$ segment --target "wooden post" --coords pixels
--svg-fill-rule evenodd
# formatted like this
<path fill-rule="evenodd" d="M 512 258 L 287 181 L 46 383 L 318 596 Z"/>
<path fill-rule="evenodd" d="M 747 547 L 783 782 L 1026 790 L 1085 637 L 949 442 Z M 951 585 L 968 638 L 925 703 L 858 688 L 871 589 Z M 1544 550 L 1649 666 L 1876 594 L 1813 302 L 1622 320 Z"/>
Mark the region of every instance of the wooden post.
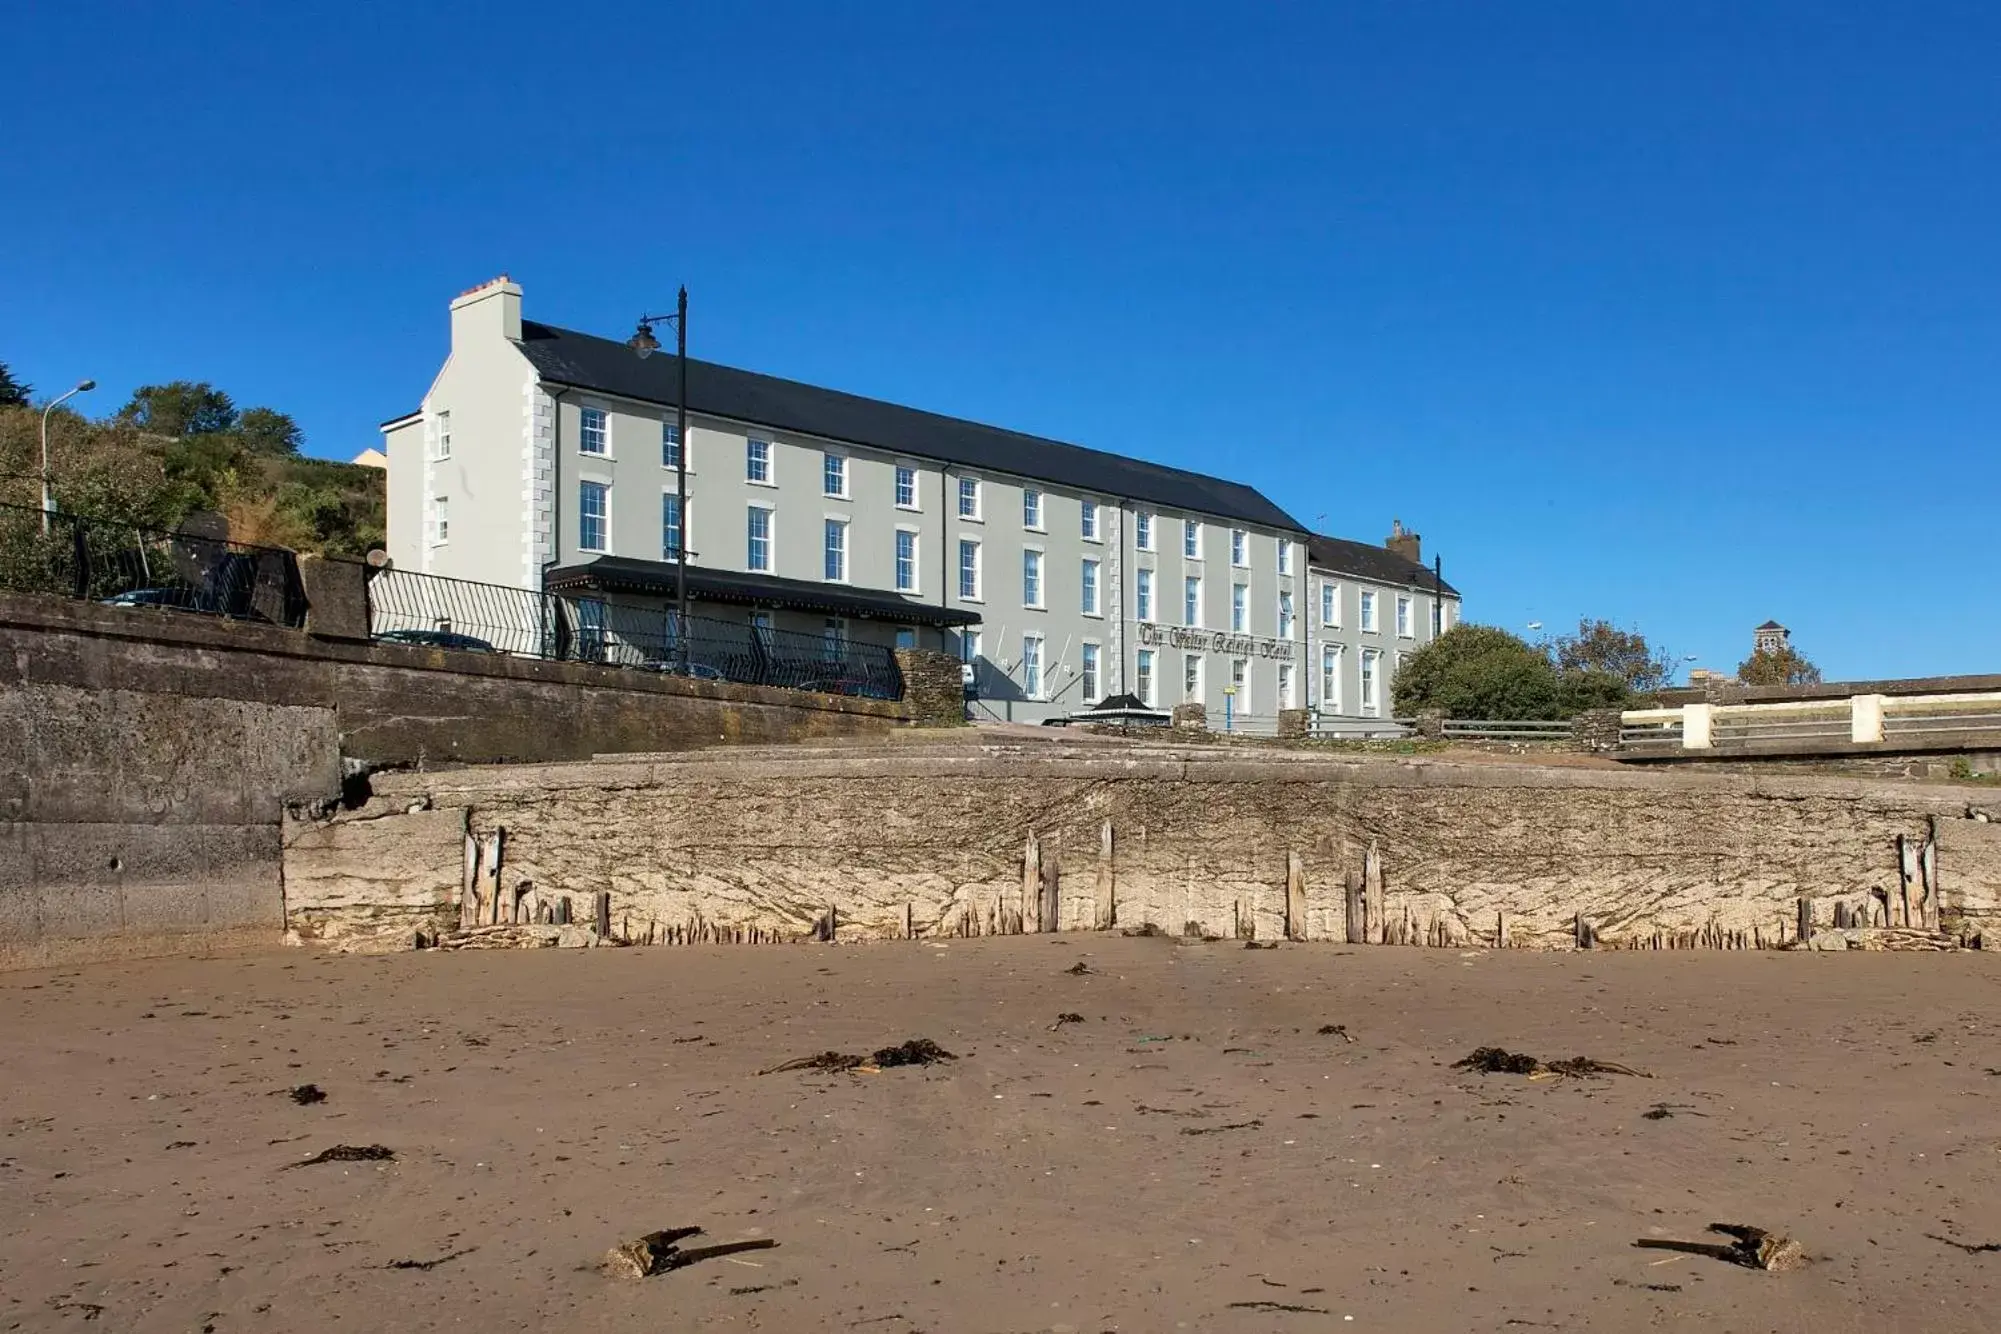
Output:
<path fill-rule="evenodd" d="M 1923 891 L 1923 905 L 1922 922 L 1925 928 L 1935 932 L 1941 930 L 1941 903 L 1937 871 L 1936 852 L 1937 844 L 1936 817 L 1931 817 L 1931 828 L 1918 856 L 1918 865 Z"/>
<path fill-rule="evenodd" d="M 1498 910 L 1496 920 L 1495 946 L 1499 949 L 1509 948 L 1508 924 L 1505 910 Z"/>
<path fill-rule="evenodd" d="M 1346 941 L 1350 944 L 1366 943 L 1366 920 L 1362 878 L 1352 870 L 1346 873 L 1344 881 L 1346 914 Z"/>
<path fill-rule="evenodd" d="M 469 827 L 464 836 L 460 926 L 462 930 L 478 924 L 480 919 L 478 894 L 479 878 L 480 843 Z"/>
<path fill-rule="evenodd" d="M 1380 941 L 1386 938 L 1386 904 L 1384 900 L 1384 880 L 1381 860 L 1376 841 L 1372 837 L 1366 850 L 1364 860 L 1363 883 L 1365 918 L 1365 938 Z"/>
<path fill-rule="evenodd" d="M 1803 896 L 1797 899 L 1796 910 L 1797 916 L 1796 937 L 1800 944 L 1808 943 L 1813 939 L 1814 929 L 1814 917 L 1812 899 Z"/>
<path fill-rule="evenodd" d="M 1303 941 L 1307 938 L 1305 882 L 1302 857 L 1296 852 L 1288 852 L 1285 907 L 1285 935 L 1288 940 Z"/>
<path fill-rule="evenodd" d="M 1027 836 L 1025 843 L 1021 884 L 1020 907 L 1024 930 L 1032 913 L 1038 911 L 1041 891 L 1041 861 L 1039 841 L 1034 833 L 1030 832 Z"/>
<path fill-rule="evenodd" d="M 1899 834 L 1896 841 L 1900 887 L 1900 901 L 1901 925 L 1908 928 L 1911 924 L 1911 882 L 1917 873 L 1915 850 L 1906 836 Z"/>
<path fill-rule="evenodd" d="M 1575 935 L 1576 947 L 1582 951 L 1596 948 L 1596 936 L 1592 925 L 1582 913 L 1578 913 L 1575 918 Z"/>
<path fill-rule="evenodd" d="M 913 939 L 917 937 L 914 923 L 914 904 L 907 900 L 904 913 L 904 939 Z"/>
<path fill-rule="evenodd" d="M 600 890 L 594 894 L 595 906 L 595 927 L 600 938 L 609 940 L 611 933 L 611 892 Z"/>
<path fill-rule="evenodd" d="M 487 895 L 491 923 L 498 925 L 503 921 L 502 896 L 500 886 L 504 840 L 504 829 L 496 828 L 486 841 L 485 858 L 483 874 L 488 882 Z"/>
<path fill-rule="evenodd" d="M 1116 926 L 1117 915 L 1114 829 L 1112 821 L 1108 818 L 1101 822 L 1100 843 L 1094 925 L 1097 930 L 1110 930 Z"/>
<path fill-rule="evenodd" d="M 1060 858 L 1053 850 L 1051 855 L 1041 860 L 1039 892 L 1037 906 L 1038 930 L 1055 933 L 1061 929 L 1059 889 L 1060 867 Z"/>

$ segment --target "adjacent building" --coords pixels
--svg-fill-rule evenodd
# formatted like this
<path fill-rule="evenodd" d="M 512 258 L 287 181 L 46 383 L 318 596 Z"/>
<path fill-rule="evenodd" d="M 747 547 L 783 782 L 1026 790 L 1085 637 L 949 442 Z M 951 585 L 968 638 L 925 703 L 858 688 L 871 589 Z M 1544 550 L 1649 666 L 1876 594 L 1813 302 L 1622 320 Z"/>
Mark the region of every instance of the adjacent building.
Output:
<path fill-rule="evenodd" d="M 1382 546 L 1321 535 L 1309 539 L 1310 601 L 1310 659 L 1313 675 L 1313 708 L 1325 719 L 1379 719 L 1391 716 L 1391 685 L 1406 656 L 1460 622 L 1461 600 L 1458 591 L 1422 563 L 1421 538 L 1398 523 Z"/>
<path fill-rule="evenodd" d="M 643 358 L 625 343 L 523 319 L 521 288 L 503 276 L 452 301 L 450 354 L 416 411 L 383 424 L 389 464 L 389 554 L 395 568 L 560 594 L 581 610 L 598 655 L 646 659 L 684 632 L 674 615 L 683 542 L 694 633 L 732 626 L 748 637 L 788 630 L 825 639 L 944 648 L 968 663 L 983 714 L 1034 721 L 1126 692 L 1162 709 L 1187 700 L 1252 719 L 1303 706 L 1387 713 L 1387 676 L 1406 640 L 1374 626 L 1419 625 L 1430 613 L 1412 559 L 1317 537 L 1257 490 L 1239 483 L 690 358 L 686 439 L 675 430 L 680 367 L 672 354 Z M 1320 652 L 1337 641 L 1345 657 L 1328 676 Z M 1338 619 L 1318 619 L 1331 579 Z"/>

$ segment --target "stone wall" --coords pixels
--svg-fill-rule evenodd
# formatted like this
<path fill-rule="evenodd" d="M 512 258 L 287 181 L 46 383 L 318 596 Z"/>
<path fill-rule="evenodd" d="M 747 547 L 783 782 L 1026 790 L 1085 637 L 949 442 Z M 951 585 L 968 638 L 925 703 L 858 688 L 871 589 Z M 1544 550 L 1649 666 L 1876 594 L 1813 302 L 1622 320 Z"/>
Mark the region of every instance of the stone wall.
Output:
<path fill-rule="evenodd" d="M 839 939 L 1152 924 L 1170 932 L 1347 938 L 1346 880 L 1361 877 L 1373 845 L 1383 874 L 1370 917 L 1372 937 L 1491 944 L 1504 913 L 1513 945 L 1564 946 L 1584 913 L 1610 945 L 1742 931 L 1746 940 L 1774 943 L 1792 928 L 1797 897 L 1813 898 L 1822 923 L 1838 901 L 1859 907 L 1878 890 L 1897 898 L 1897 836 L 1924 840 L 1937 825 L 1946 922 L 1977 931 L 2001 908 L 2001 828 L 1966 818 L 1976 790 L 1850 781 L 1311 756 L 1273 750 L 1249 759 L 1208 748 L 1045 746 L 1014 752 L 956 746 L 862 752 L 755 753 L 395 776 L 366 812 L 292 825 L 286 851 L 292 927 L 309 938 L 365 934 L 379 926 L 406 940 L 414 913 L 455 920 L 463 835 L 502 839 L 499 898 L 510 904 L 525 883 L 531 906 L 569 896 L 580 920 L 596 892 L 610 892 L 614 929 L 635 939 L 805 939 L 833 924 Z M 394 893 L 370 900 L 371 882 L 393 883 Z"/>
<path fill-rule="evenodd" d="M 966 722 L 965 687 L 961 662 L 952 655 L 933 650 L 899 648 L 894 652 L 904 684 L 904 711 L 913 724 L 928 727 L 961 726 Z"/>

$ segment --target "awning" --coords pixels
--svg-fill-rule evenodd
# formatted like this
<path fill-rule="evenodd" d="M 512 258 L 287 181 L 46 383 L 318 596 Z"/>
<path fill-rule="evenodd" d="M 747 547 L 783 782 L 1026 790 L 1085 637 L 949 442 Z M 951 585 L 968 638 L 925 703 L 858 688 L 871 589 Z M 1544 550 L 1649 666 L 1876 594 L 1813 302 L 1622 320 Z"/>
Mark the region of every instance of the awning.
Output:
<path fill-rule="evenodd" d="M 690 565 L 687 572 L 690 601 L 731 603 L 762 608 L 806 611 L 907 624 L 954 626 L 979 623 L 979 613 L 919 602 L 899 595 L 853 589 L 846 586 Z M 639 593 L 673 599 L 678 597 L 675 563 L 604 555 L 580 564 L 550 568 L 544 574 L 544 589 L 550 592 Z"/>

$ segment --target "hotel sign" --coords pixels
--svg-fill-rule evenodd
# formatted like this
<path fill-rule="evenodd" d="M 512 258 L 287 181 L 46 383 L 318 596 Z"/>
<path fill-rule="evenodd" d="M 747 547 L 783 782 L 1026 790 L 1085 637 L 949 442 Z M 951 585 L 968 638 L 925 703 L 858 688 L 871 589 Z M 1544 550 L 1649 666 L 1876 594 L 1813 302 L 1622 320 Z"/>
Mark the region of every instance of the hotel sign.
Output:
<path fill-rule="evenodd" d="M 1138 622 L 1137 641 L 1143 646 L 1163 646 L 1204 651 L 1244 658 L 1254 657 L 1289 660 L 1294 656 L 1295 646 L 1291 640 L 1273 639 L 1188 627 L 1161 626 L 1150 622 Z"/>

